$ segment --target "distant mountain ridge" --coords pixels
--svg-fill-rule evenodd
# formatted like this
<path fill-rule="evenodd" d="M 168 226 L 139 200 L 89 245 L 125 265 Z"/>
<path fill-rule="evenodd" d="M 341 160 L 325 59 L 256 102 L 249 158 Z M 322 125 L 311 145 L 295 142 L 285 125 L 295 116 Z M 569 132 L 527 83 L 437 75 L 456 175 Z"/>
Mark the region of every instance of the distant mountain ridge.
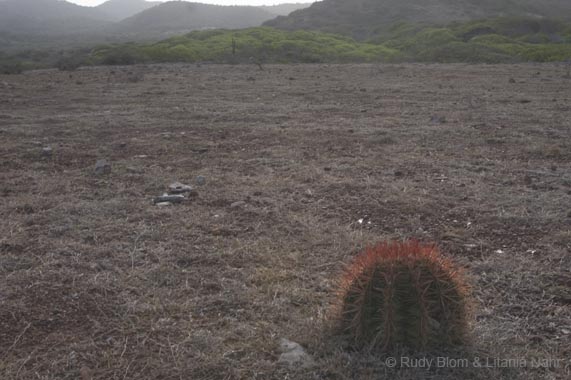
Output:
<path fill-rule="evenodd" d="M 534 17 L 571 18 L 571 0 L 324 0 L 313 4 L 309 7 L 269 21 L 265 25 L 287 30 L 295 30 L 299 29 L 314 30 L 350 35 L 359 39 L 364 39 L 397 23 L 402 22 L 434 24 L 487 18 L 513 16 Z"/>
<path fill-rule="evenodd" d="M 109 0 L 94 8 L 108 15 L 110 21 L 120 21 L 148 9 L 161 4 L 161 2 L 140 0 Z"/>
<path fill-rule="evenodd" d="M 277 16 L 285 16 L 297 10 L 304 9 L 310 6 L 312 3 L 283 3 L 285 4 L 280 4 L 269 6 L 258 6 L 261 8 Z"/>
<path fill-rule="evenodd" d="M 117 33 L 133 36 L 151 36 L 158 38 L 187 33 L 194 30 L 211 29 L 217 28 L 236 29 L 258 26 L 276 16 L 260 7 L 248 6 L 222 6 L 182 1 L 172 1 L 163 3 L 139 13 L 118 23 L 113 30 Z"/>
<path fill-rule="evenodd" d="M 95 8 L 80 6 L 66 1 L 52 0 L 6 0 L 0 3 L 0 32 L 38 34 L 58 34 L 67 33 L 67 31 L 76 32 L 90 32 L 106 25 L 108 18 L 106 14 Z"/>
<path fill-rule="evenodd" d="M 86 34 L 94 36 L 107 36 L 114 39 L 126 37 L 140 39 L 150 38 L 155 39 L 180 33 L 207 28 L 241 28 L 257 26 L 279 15 L 286 15 L 292 11 L 306 7 L 310 4 L 285 3 L 273 6 L 222 6 L 182 1 L 163 2 L 140 0 L 109 0 L 95 7 L 82 6 L 63 0 L 0 0 L 0 34 L 40 36 L 44 38 L 51 36 L 73 36 L 74 40 Z M 0 37 L 0 50 L 2 41 Z"/>

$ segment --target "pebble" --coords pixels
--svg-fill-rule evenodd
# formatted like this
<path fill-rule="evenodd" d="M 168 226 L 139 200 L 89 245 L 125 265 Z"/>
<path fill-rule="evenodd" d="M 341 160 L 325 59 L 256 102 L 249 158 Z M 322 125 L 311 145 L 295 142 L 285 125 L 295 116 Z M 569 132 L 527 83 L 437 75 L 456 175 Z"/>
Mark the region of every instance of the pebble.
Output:
<path fill-rule="evenodd" d="M 290 367 L 294 367 L 309 368 L 315 365 L 315 362 L 311 356 L 306 353 L 302 346 L 297 343 L 284 338 L 280 339 L 280 347 L 279 347 L 281 354 L 278 360 L 278 364 L 285 365 Z"/>
<path fill-rule="evenodd" d="M 95 170 L 95 174 L 99 175 L 110 174 L 111 172 L 111 165 L 107 160 L 103 159 L 96 161 Z"/>
<path fill-rule="evenodd" d="M 172 194 L 180 194 L 189 193 L 193 192 L 193 187 L 189 185 L 186 185 L 182 183 L 178 182 L 175 182 L 169 185 L 169 193 Z"/>
<path fill-rule="evenodd" d="M 53 153 L 53 149 L 49 146 L 45 147 L 43 147 L 42 150 L 41 155 L 44 157 L 51 157 Z"/>
<path fill-rule="evenodd" d="M 236 208 L 241 207 L 246 205 L 246 202 L 244 201 L 238 201 L 233 203 L 232 203 L 230 207 L 232 208 Z"/>
<path fill-rule="evenodd" d="M 131 166 L 126 167 L 126 169 L 127 173 L 137 174 L 143 174 L 144 172 L 144 170 L 143 169 Z"/>
<path fill-rule="evenodd" d="M 444 116 L 437 115 L 433 115 L 430 120 L 431 123 L 438 124 L 445 124 L 447 121 L 446 117 Z"/>
<path fill-rule="evenodd" d="M 206 181 L 206 178 L 203 176 L 200 175 L 196 177 L 195 181 L 198 186 L 202 186 L 205 185 Z"/>
<path fill-rule="evenodd" d="M 164 203 L 182 203 L 186 198 L 182 195 L 178 194 L 174 195 L 164 194 L 161 196 L 155 197 L 153 201 L 155 204 Z"/>

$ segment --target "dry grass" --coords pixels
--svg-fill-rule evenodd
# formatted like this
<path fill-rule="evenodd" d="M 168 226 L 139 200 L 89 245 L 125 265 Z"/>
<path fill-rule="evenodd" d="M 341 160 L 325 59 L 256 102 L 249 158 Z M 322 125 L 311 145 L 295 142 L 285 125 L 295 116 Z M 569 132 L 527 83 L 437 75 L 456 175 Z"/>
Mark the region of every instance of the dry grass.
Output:
<path fill-rule="evenodd" d="M 571 93 L 557 66 L 388 65 L 377 71 L 366 65 L 320 65 L 269 66 L 263 72 L 252 66 L 165 66 L 84 69 L 73 73 L 47 71 L 0 77 L 5 89 L 0 98 L 0 379 L 460 379 L 567 379 L 569 374 L 571 315 L 570 307 L 571 191 Z M 343 343 L 328 336 L 328 313 L 342 267 L 366 244 L 383 239 L 409 237 L 435 242 L 470 273 L 477 305 L 472 345 L 451 353 L 414 353 L 419 356 L 561 359 L 560 368 L 388 369 L 381 358 L 348 351 Z M 195 201 L 168 208 L 153 207 L 151 200 L 175 180 L 191 184 L 197 174 L 208 178 Z M 310 370 L 279 368 L 277 346 L 282 336 L 303 344 L 318 363 Z M 94 176 L 93 169 L 98 158 L 106 158 L 114 165 L 110 176 Z M 42 146 L 52 146 L 53 156 L 42 156 Z M 429 122 L 434 115 L 445 117 L 446 123 Z M 230 208 L 235 201 L 246 201 L 244 206 Z"/>

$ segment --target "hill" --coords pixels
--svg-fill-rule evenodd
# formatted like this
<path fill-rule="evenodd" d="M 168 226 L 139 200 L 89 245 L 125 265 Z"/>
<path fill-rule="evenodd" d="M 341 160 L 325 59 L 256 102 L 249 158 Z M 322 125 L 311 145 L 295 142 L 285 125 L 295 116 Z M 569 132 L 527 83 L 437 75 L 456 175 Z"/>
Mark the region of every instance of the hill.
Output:
<path fill-rule="evenodd" d="M 571 58 L 571 23 L 547 19 L 513 18 L 501 18 L 452 24 L 446 27 L 419 27 L 415 24 L 402 23 L 377 41 L 357 41 L 349 37 L 314 31 L 286 31 L 263 27 L 240 30 L 220 30 L 198 31 L 151 44 L 126 44 L 98 47 L 86 61 L 92 64 L 120 64 L 162 62 L 194 62 L 207 61 L 223 63 L 249 62 L 252 56 L 259 62 L 275 63 L 376 62 L 471 62 L 475 63 L 550 62 L 561 62 Z"/>
<path fill-rule="evenodd" d="M 94 49 L 81 49 L 51 52 L 25 51 L 14 54 L 3 54 L 0 50 L 0 73 L 17 73 L 25 69 L 55 67 L 65 70 L 71 70 L 82 65 L 120 65 L 161 62 L 189 62 L 248 63 L 252 57 L 259 63 L 287 63 L 382 62 L 460 62 L 483 63 L 544 62 L 562 62 L 571 60 L 571 22 L 532 18 L 501 18 L 460 23 L 456 22 L 445 27 L 433 26 L 420 27 L 416 24 L 401 23 L 385 34 L 369 41 L 357 41 L 349 37 L 315 31 L 287 31 L 264 27 L 235 30 L 211 30 L 197 31 L 153 43 L 128 43 L 100 45 Z"/>
<path fill-rule="evenodd" d="M 117 24 L 113 31 L 122 35 L 143 38 L 158 38 L 187 33 L 194 30 L 212 29 L 217 28 L 236 29 L 259 26 L 265 21 L 272 19 L 275 15 L 259 7 L 247 6 L 223 6 L 176 1 L 164 3 L 146 10 Z"/>
<path fill-rule="evenodd" d="M 51 35 L 68 34 L 90 32 L 102 28 L 107 24 L 108 16 L 103 12 L 94 8 L 81 6 L 64 1 L 54 0 L 7 0 L 0 3 L 0 32 L 18 34 L 18 33 Z"/>
<path fill-rule="evenodd" d="M 119 21 L 125 19 L 143 11 L 150 8 L 162 3 L 142 0 L 110 0 L 96 7 L 96 9 L 107 15 L 110 20 L 115 21 Z"/>
<path fill-rule="evenodd" d="M 264 23 L 265 25 L 287 30 L 315 30 L 350 35 L 358 39 L 365 39 L 383 32 L 397 23 L 404 22 L 424 24 L 442 24 L 454 21 L 466 21 L 486 18 L 509 17 L 534 17 L 571 18 L 571 1 L 566 0 L 406 0 L 326 0 L 312 4 L 309 8 L 296 11 L 287 16 L 282 16 Z"/>
<path fill-rule="evenodd" d="M 312 3 L 286 3 L 282 4 L 268 6 L 259 6 L 263 9 L 274 15 L 279 16 L 286 16 L 293 12 L 297 10 L 304 9 L 310 6 Z"/>

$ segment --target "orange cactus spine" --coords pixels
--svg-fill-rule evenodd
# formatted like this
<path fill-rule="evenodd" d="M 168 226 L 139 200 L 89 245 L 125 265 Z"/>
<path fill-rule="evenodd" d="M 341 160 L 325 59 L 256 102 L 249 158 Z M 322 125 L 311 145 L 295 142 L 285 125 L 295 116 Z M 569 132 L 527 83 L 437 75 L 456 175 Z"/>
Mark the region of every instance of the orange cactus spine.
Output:
<path fill-rule="evenodd" d="M 468 305 L 467 286 L 460 272 L 451 261 L 443 257 L 434 245 L 424 245 L 415 241 L 382 243 L 369 247 L 354 259 L 353 263 L 348 267 L 342 279 L 339 297 L 338 318 L 342 333 L 349 336 L 355 346 L 365 346 L 371 349 L 386 350 L 396 346 L 405 346 L 415 348 L 460 344 L 464 342 L 467 334 Z"/>

